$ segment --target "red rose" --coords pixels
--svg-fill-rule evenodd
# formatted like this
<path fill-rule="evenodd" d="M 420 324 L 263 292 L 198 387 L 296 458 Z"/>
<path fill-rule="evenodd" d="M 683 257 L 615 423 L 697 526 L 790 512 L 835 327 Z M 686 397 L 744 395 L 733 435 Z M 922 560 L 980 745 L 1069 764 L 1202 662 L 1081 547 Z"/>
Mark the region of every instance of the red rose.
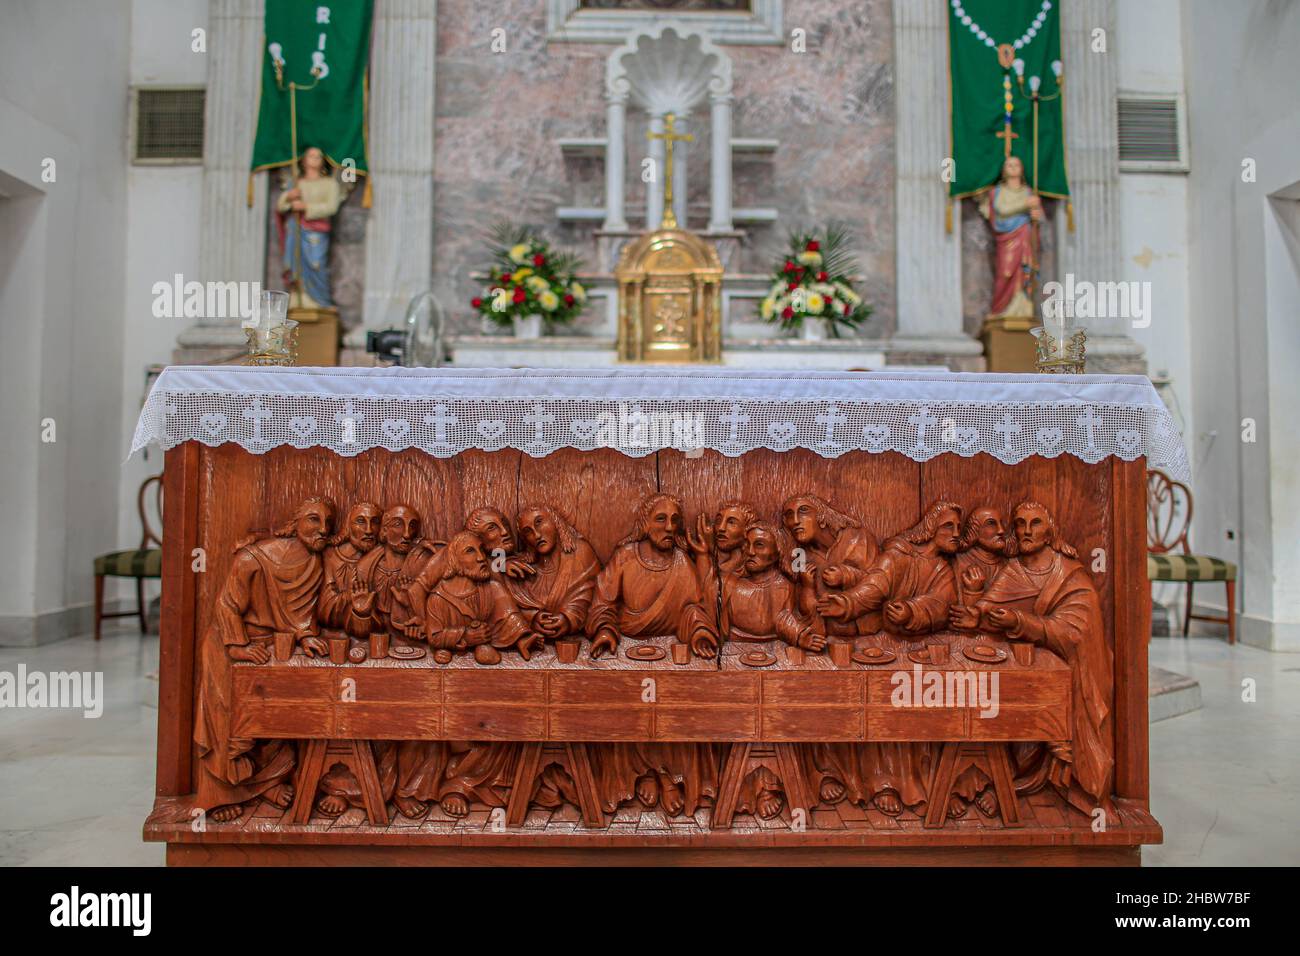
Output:
<path fill-rule="evenodd" d="M 544 265 L 546 260 L 544 255 L 540 254 L 536 254 L 533 258 L 533 263 L 535 267 L 540 267 Z"/>
<path fill-rule="evenodd" d="M 828 281 L 829 277 L 828 273 L 822 271 L 817 274 L 818 281 L 824 282 Z"/>
<path fill-rule="evenodd" d="M 526 297 L 526 292 L 522 287 L 518 287 L 514 290 L 513 297 L 513 302 L 517 304 L 525 301 Z"/>
<path fill-rule="evenodd" d="M 845 303 L 843 307 L 843 314 L 849 315 L 851 311 L 851 306 L 849 303 Z"/>
<path fill-rule="evenodd" d="M 783 309 L 782 313 L 782 317 L 787 320 L 793 317 L 794 311 L 792 307 L 788 306 Z"/>
<path fill-rule="evenodd" d="M 789 282 L 787 287 L 790 292 L 798 288 L 799 288 L 799 283 L 795 281 Z"/>
<path fill-rule="evenodd" d="M 481 307 L 483 302 L 482 297 L 475 297 L 471 300 L 471 304 L 473 308 L 477 309 Z"/>
<path fill-rule="evenodd" d="M 511 280 L 511 273 L 507 272 L 502 274 L 501 279 L 502 283 L 509 283 Z"/>
<path fill-rule="evenodd" d="M 576 300 L 572 294 L 566 294 L 563 300 L 566 306 L 572 306 Z"/>
<path fill-rule="evenodd" d="M 814 240 L 809 240 L 806 246 L 806 251 L 811 252 L 818 252 L 820 247 L 818 241 Z"/>
<path fill-rule="evenodd" d="M 791 272 L 795 271 L 797 267 L 793 261 L 787 260 L 784 265 L 783 271 L 787 272 Z"/>

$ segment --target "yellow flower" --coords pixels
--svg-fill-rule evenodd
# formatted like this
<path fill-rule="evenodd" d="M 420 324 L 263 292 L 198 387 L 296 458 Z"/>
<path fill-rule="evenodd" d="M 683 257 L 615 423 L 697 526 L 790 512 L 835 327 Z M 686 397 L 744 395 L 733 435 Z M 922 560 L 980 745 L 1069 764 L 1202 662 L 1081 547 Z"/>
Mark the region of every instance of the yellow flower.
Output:
<path fill-rule="evenodd" d="M 511 273 L 512 279 L 517 283 L 522 283 L 524 279 L 532 275 L 534 270 L 528 267 L 524 267 L 516 270 Z"/>
<path fill-rule="evenodd" d="M 585 302 L 587 298 L 587 293 L 584 287 L 576 281 L 570 283 L 569 292 L 578 302 Z"/>
<path fill-rule="evenodd" d="M 529 248 L 528 244 L 521 243 L 514 246 L 509 250 L 509 257 L 513 262 L 523 264 L 528 258 Z"/>
<path fill-rule="evenodd" d="M 822 264 L 822 257 L 819 252 L 805 251 L 798 254 L 797 259 L 799 263 L 808 266 L 818 266 Z"/>
<path fill-rule="evenodd" d="M 526 279 L 525 284 L 534 294 L 538 295 L 550 289 L 549 283 L 544 278 L 534 275 Z"/>
<path fill-rule="evenodd" d="M 775 312 L 776 304 L 773 296 L 768 296 L 761 301 L 760 310 L 761 317 L 765 320 L 769 320 Z"/>
<path fill-rule="evenodd" d="M 548 289 L 545 291 L 541 292 L 538 298 L 541 305 L 546 311 L 554 311 L 558 306 L 560 301 L 558 296 L 553 292 Z"/>
<path fill-rule="evenodd" d="M 825 306 L 825 299 L 823 295 L 815 291 L 809 293 L 806 298 L 807 311 L 815 315 L 821 314 Z"/>

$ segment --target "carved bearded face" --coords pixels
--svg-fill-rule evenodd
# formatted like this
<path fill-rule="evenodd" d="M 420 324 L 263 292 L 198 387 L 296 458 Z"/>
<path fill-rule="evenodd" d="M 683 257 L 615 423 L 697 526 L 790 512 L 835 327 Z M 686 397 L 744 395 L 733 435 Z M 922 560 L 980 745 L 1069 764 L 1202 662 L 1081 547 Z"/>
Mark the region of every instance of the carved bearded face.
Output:
<path fill-rule="evenodd" d="M 503 514 L 494 510 L 489 510 L 484 520 L 475 528 L 475 532 L 481 539 L 485 550 L 489 553 L 493 553 L 499 549 L 508 555 L 515 551 L 515 540 L 507 520 Z"/>
<path fill-rule="evenodd" d="M 555 522 L 544 512 L 538 509 L 529 509 L 519 514 L 519 532 L 521 540 L 526 547 L 540 555 L 547 555 L 553 552 L 559 540 L 559 533 Z"/>
<path fill-rule="evenodd" d="M 794 499 L 783 512 L 783 524 L 799 545 L 806 545 L 815 541 L 819 528 L 817 510 L 812 502 L 806 499 Z"/>
<path fill-rule="evenodd" d="M 747 520 L 743 510 L 734 506 L 721 508 L 715 517 L 714 528 L 715 544 L 720 551 L 729 552 L 745 545 Z"/>
<path fill-rule="evenodd" d="M 298 516 L 295 527 L 297 536 L 303 545 L 312 552 L 320 552 L 326 547 L 332 532 L 333 516 L 332 509 L 323 502 L 314 502 L 305 506 Z"/>
<path fill-rule="evenodd" d="M 985 508 L 975 510 L 970 519 L 976 535 L 975 544 L 987 551 L 994 553 L 1003 553 L 1006 543 L 1006 529 L 1001 517 L 996 510 Z"/>
<path fill-rule="evenodd" d="M 664 499 L 657 502 L 648 516 L 646 524 L 646 537 L 654 548 L 661 551 L 670 551 L 675 547 L 676 541 L 683 533 L 684 525 L 681 511 L 675 503 L 669 500 Z"/>
<path fill-rule="evenodd" d="M 374 548 L 378 540 L 381 524 L 381 514 L 379 508 L 371 503 L 363 503 L 354 507 L 349 513 L 347 531 L 349 542 L 353 548 L 362 553 L 368 552 Z"/>
<path fill-rule="evenodd" d="M 460 533 L 453 538 L 448 547 L 457 574 L 478 581 L 484 581 L 490 578 L 490 568 L 479 537 L 471 533 Z"/>
<path fill-rule="evenodd" d="M 1049 516 L 1043 508 L 1037 506 L 1017 507 L 1013 519 L 1013 527 L 1020 555 L 1028 555 L 1040 551 L 1051 542 L 1051 524 Z"/>
<path fill-rule="evenodd" d="M 748 575 L 755 575 L 761 573 L 773 567 L 778 559 L 778 546 L 774 536 L 764 529 L 756 528 L 751 530 L 746 534 L 745 551 L 745 570 Z"/>
<path fill-rule="evenodd" d="M 382 532 L 384 544 L 395 553 L 403 555 L 409 553 L 421 535 L 421 523 L 419 515 L 407 506 L 396 506 L 384 514 Z"/>
<path fill-rule="evenodd" d="M 944 509 L 939 516 L 936 530 L 933 541 L 938 551 L 944 554 L 954 554 L 960 546 L 960 533 L 961 519 L 959 513 L 950 509 Z"/>

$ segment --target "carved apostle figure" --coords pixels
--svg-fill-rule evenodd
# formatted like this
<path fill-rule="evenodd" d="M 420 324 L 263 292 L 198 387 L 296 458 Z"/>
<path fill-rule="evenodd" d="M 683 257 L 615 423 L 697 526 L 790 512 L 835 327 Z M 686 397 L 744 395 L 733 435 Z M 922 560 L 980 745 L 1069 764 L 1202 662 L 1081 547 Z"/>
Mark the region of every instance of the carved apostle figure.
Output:
<path fill-rule="evenodd" d="M 858 621 L 863 633 L 874 633 L 882 629 L 904 636 L 920 635 L 942 629 L 947 625 L 949 608 L 957 599 L 955 580 L 950 559 L 959 548 L 962 519 L 962 508 L 950 502 L 933 503 L 915 526 L 889 540 L 873 565 L 857 584 L 841 593 L 827 593 L 817 604 L 818 611 L 826 617 L 842 621 Z"/>
<path fill-rule="evenodd" d="M 500 742 L 440 741 L 403 741 L 398 746 L 397 785 L 393 800 L 400 813 L 410 818 L 420 817 L 432 802 L 437 802 L 446 813 L 454 817 L 463 817 L 469 813 L 471 803 L 503 808 L 507 804 L 520 748 L 520 744 Z"/>
<path fill-rule="evenodd" d="M 798 586 L 798 602 L 801 613 L 812 622 L 819 633 L 845 636 L 872 632 L 858 629 L 854 624 L 824 618 L 818 614 L 817 602 L 826 595 L 853 587 L 861 580 L 876 558 L 879 548 L 875 538 L 854 519 L 815 495 L 806 493 L 787 499 L 782 508 L 782 523 L 794 540 L 795 551 L 791 564 Z"/>
<path fill-rule="evenodd" d="M 525 562 L 535 573 L 522 579 L 506 578 L 506 586 L 525 620 L 533 630 L 551 640 L 568 635 L 583 635 L 600 567 L 598 558 L 590 545 L 566 519 L 553 509 L 544 505 L 529 505 L 518 514 L 519 535 L 526 550 Z"/>
<path fill-rule="evenodd" d="M 964 628 L 985 627 L 1016 641 L 1029 641 L 1047 648 L 1070 665 L 1072 681 L 1072 744 L 1052 744 L 1043 758 L 1038 786 L 1048 780 L 1075 806 L 1085 812 L 1109 803 L 1113 768 L 1112 708 L 1113 674 L 1112 654 L 1106 643 L 1099 598 L 1094 583 L 1074 551 L 1061 537 L 1052 517 L 1044 505 L 1029 500 L 1014 508 L 1012 520 L 1017 556 L 1010 558 L 994 577 L 973 609 L 955 613 L 953 623 Z"/>
<path fill-rule="evenodd" d="M 746 563 L 746 533 L 758 520 L 757 510 L 746 502 L 731 500 L 720 504 L 711 526 L 706 524 L 704 530 L 711 531 L 715 561 L 720 573 L 740 571 Z"/>
<path fill-rule="evenodd" d="M 231 722 L 232 664 L 239 660 L 263 665 L 270 660 L 276 633 L 289 633 L 306 654 L 324 656 L 329 652 L 317 629 L 317 602 L 324 575 L 322 554 L 329 542 L 336 508 L 325 498 L 310 498 L 298 508 L 293 521 L 273 531 L 273 537 L 238 545 L 233 562 L 214 607 L 212 620 L 199 649 L 201 663 L 195 734 L 200 766 L 195 805 L 210 810 L 213 821 L 225 822 L 239 817 L 244 802 L 259 796 L 278 807 L 287 808 L 294 798 L 289 776 L 295 765 L 294 743 L 284 740 L 257 741 L 233 736 Z"/>
<path fill-rule="evenodd" d="M 344 528 L 324 556 L 324 579 L 318 609 L 318 619 L 323 627 L 343 632 L 354 638 L 363 639 L 368 635 L 375 596 L 358 577 L 357 570 L 361 559 L 377 545 L 381 522 L 381 508 L 372 502 L 362 502 L 353 506 L 347 514 Z"/>
<path fill-rule="evenodd" d="M 480 538 L 472 532 L 462 531 L 451 538 L 439 563 L 444 575 L 432 588 L 425 603 L 422 638 L 433 648 L 461 652 L 472 650 L 480 663 L 493 664 L 500 662 L 500 649 L 515 647 L 526 661 L 541 644 L 543 635 L 532 630 L 515 604 L 503 583 L 492 575 Z"/>
<path fill-rule="evenodd" d="M 695 656 L 714 658 L 718 645 L 714 608 L 704 606 L 705 586 L 685 538 L 682 505 L 676 497 L 658 493 L 644 500 L 638 508 L 635 529 L 615 550 L 608 564 L 599 573 L 586 630 L 592 641 L 590 652 L 593 657 L 615 652 L 622 637 L 649 637 L 673 634 L 679 641 L 690 645 Z"/>
<path fill-rule="evenodd" d="M 745 561 L 734 570 L 723 572 L 721 578 L 720 630 L 726 639 L 745 642 L 765 642 L 779 639 L 788 644 L 818 651 L 825 647 L 825 636 L 815 632 L 811 625 L 797 616 L 795 583 L 778 567 L 782 551 L 779 531 L 767 522 L 755 522 L 747 529 L 743 550 Z"/>
<path fill-rule="evenodd" d="M 533 567 L 522 557 L 517 554 L 517 541 L 506 516 L 499 510 L 489 507 L 480 507 L 471 512 L 466 518 L 465 529 L 477 535 L 481 540 L 483 549 L 489 560 L 491 571 L 513 579 L 521 579 L 534 573 Z"/>
<path fill-rule="evenodd" d="M 386 631 L 391 634 L 404 633 L 405 628 L 401 626 L 402 608 L 401 599 L 394 593 L 405 584 L 403 571 L 411 554 L 421 541 L 422 522 L 419 513 L 409 505 L 400 504 L 390 507 L 383 513 L 380 534 L 380 544 L 358 562 L 356 576 L 361 585 L 375 596 L 370 615 L 370 632 Z M 398 622 L 394 621 L 395 611 Z"/>

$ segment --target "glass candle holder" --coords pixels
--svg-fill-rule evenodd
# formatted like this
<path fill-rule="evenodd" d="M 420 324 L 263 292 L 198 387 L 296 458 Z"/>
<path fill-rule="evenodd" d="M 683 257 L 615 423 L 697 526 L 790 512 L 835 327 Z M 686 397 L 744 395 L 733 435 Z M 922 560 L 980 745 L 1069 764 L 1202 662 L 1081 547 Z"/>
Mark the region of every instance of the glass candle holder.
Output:
<path fill-rule="evenodd" d="M 1082 374 L 1085 370 L 1086 346 L 1086 329 L 1080 326 L 1044 325 L 1030 330 L 1036 339 L 1036 370 L 1041 373 L 1068 374 Z"/>
<path fill-rule="evenodd" d="M 243 324 L 248 345 L 248 355 L 244 364 L 263 366 L 291 366 L 297 362 L 297 332 L 298 322 L 287 318 L 289 293 L 281 291 L 263 291 L 259 298 L 257 315 Z"/>

